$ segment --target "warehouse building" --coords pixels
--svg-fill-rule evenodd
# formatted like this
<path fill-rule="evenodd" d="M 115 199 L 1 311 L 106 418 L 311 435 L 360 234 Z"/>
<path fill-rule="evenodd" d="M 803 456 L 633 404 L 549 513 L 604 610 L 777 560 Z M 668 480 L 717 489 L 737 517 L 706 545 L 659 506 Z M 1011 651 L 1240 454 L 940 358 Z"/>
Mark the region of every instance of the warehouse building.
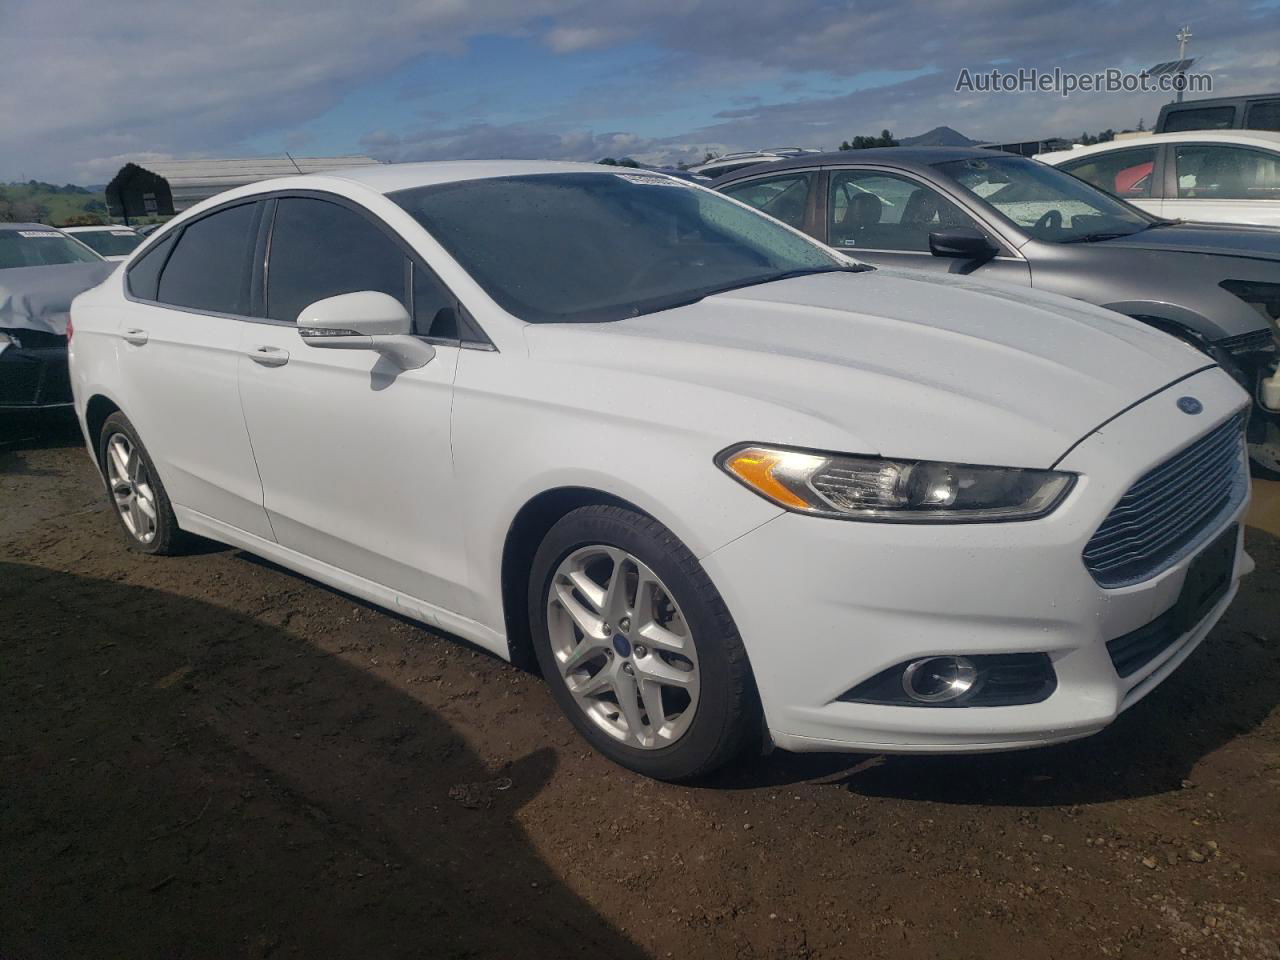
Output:
<path fill-rule="evenodd" d="M 127 163 L 105 189 L 111 217 L 126 219 L 174 215 L 224 190 L 273 178 L 370 165 L 376 162 L 371 157 L 356 155 L 329 157 L 293 157 L 287 154 L 279 156 L 150 161 L 141 164 Z"/>

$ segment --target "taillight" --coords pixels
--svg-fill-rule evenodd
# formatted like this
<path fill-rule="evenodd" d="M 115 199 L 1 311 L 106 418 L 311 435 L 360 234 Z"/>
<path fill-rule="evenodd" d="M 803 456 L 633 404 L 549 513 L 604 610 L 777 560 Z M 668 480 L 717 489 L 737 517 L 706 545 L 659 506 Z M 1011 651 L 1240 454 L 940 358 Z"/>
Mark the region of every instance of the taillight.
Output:
<path fill-rule="evenodd" d="M 66 337 L 68 344 L 70 344 L 74 331 L 72 320 L 69 315 L 67 322 L 66 329 Z"/>

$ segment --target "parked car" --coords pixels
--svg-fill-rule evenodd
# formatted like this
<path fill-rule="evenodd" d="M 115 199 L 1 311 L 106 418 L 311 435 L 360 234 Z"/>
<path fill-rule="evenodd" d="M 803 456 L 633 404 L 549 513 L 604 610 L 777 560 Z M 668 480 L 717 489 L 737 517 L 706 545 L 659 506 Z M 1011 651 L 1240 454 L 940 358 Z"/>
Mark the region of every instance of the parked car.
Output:
<path fill-rule="evenodd" d="M 1220 617 L 1249 567 L 1239 532 L 1249 490 L 1242 435 L 1248 395 L 1203 354 L 1140 323 L 1064 297 L 942 276 L 858 267 L 801 234 L 701 186 L 652 173 L 576 164 L 500 161 L 389 165 L 268 181 L 228 191 L 187 211 L 135 252 L 125 270 L 75 300 L 72 366 L 77 415 L 128 543 L 149 554 L 174 553 L 187 533 L 223 541 L 514 659 L 537 661 L 558 703 L 588 742 L 621 764 L 654 777 L 684 779 L 710 771 L 762 737 L 790 750 L 985 751 L 1071 740 L 1100 730 L 1172 673 Z"/>
<path fill-rule="evenodd" d="M 114 267 L 93 251 L 55 228 L 33 223 L 0 223 L 0 413 L 5 414 L 70 406 L 72 399 L 67 375 L 66 324 L 71 300 L 79 293 L 100 282 Z"/>
<path fill-rule="evenodd" d="M 63 231 L 90 247 L 108 261 L 123 261 L 142 241 L 144 235 L 128 227 L 107 225 L 64 227 Z"/>
<path fill-rule="evenodd" d="M 906 148 L 898 147 L 802 157 L 719 179 L 715 187 L 864 262 L 1015 283 L 1078 298 L 1135 318 L 1191 342 L 1228 369 L 1257 398 L 1258 414 L 1250 419 L 1250 450 L 1263 469 L 1280 471 L 1280 379 L 1276 379 L 1276 325 L 1280 318 L 1280 231 L 1255 227 L 1187 224 L 1157 218 L 1039 161 L 972 148 Z"/>
<path fill-rule="evenodd" d="M 1161 110 L 1154 129 L 1156 133 L 1165 133 L 1201 130 L 1247 129 L 1280 132 L 1280 93 L 1212 98 L 1166 104 Z"/>
<path fill-rule="evenodd" d="M 796 147 L 782 147 L 756 151 L 737 152 L 726 154 L 700 164 L 689 166 L 688 172 L 712 179 L 750 167 L 820 152 L 816 150 Z"/>
<path fill-rule="evenodd" d="M 1121 141 L 1039 155 L 1036 159 L 1062 169 L 1156 216 L 1194 221 L 1236 223 L 1280 227 L 1280 133 L 1204 131 L 1156 135 L 1134 141 Z M 1275 243 L 1280 249 L 1280 233 Z"/>

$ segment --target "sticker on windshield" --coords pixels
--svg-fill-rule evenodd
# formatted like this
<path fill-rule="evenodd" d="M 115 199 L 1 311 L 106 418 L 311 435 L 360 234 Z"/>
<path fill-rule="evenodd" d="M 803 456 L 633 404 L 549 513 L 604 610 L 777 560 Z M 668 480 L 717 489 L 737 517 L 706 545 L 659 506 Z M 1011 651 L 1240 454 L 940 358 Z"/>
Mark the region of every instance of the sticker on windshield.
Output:
<path fill-rule="evenodd" d="M 675 179 L 662 176 L 656 176 L 640 174 L 628 174 L 618 173 L 614 175 L 631 183 L 646 185 L 671 186 L 682 187 L 687 185 L 683 182 Z"/>
<path fill-rule="evenodd" d="M 62 235 L 55 231 L 18 231 L 20 236 L 27 238 L 57 238 Z"/>
<path fill-rule="evenodd" d="M 119 236 L 130 237 L 134 235 L 133 231 L 129 230 L 113 230 L 109 232 L 113 236 Z"/>

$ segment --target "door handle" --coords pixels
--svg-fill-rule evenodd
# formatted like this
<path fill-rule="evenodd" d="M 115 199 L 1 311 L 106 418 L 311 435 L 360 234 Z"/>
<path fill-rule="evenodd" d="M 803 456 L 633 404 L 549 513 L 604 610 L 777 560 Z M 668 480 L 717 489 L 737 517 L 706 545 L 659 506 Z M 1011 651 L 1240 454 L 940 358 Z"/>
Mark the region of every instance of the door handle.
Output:
<path fill-rule="evenodd" d="M 149 334 L 144 330 L 136 328 L 125 329 L 121 336 L 128 343 L 138 346 L 144 345 L 148 342 Z"/>
<path fill-rule="evenodd" d="M 259 345 L 250 349 L 247 354 L 253 361 L 263 366 L 272 367 L 282 366 L 288 363 L 290 354 L 287 350 L 267 345 Z"/>

